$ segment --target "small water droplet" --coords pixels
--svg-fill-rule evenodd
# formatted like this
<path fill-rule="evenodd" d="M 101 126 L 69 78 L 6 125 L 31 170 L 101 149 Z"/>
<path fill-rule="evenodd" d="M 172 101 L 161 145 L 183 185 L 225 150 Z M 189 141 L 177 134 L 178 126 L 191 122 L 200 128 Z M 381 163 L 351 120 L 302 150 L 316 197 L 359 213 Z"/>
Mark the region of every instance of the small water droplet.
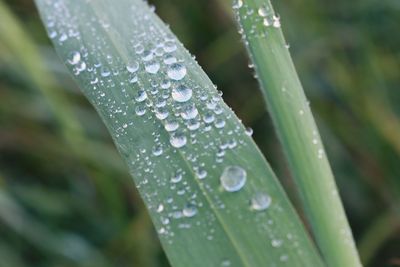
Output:
<path fill-rule="evenodd" d="M 135 98 L 136 101 L 138 102 L 142 102 L 146 100 L 147 98 L 147 93 L 143 90 L 139 90 L 137 93 L 136 97 Z"/>
<path fill-rule="evenodd" d="M 206 178 L 207 176 L 207 171 L 203 169 L 198 169 L 197 168 L 196 173 L 197 178 L 201 180 Z"/>
<path fill-rule="evenodd" d="M 146 50 L 143 52 L 142 60 L 143 58 L 143 61 L 149 61 L 153 59 L 154 55 L 152 51 Z"/>
<path fill-rule="evenodd" d="M 152 151 L 152 152 L 154 156 L 158 156 L 162 155 L 163 151 L 162 147 L 160 146 L 155 146 Z"/>
<path fill-rule="evenodd" d="M 130 61 L 126 67 L 127 71 L 131 73 L 134 73 L 138 71 L 139 67 L 139 63 L 136 61 L 131 61 L 131 63 Z"/>
<path fill-rule="evenodd" d="M 167 120 L 164 126 L 164 127 L 168 132 L 172 132 L 178 129 L 179 127 L 179 125 L 177 121 L 173 119 L 169 119 L 171 120 Z"/>
<path fill-rule="evenodd" d="M 267 15 L 267 9 L 264 7 L 260 7 L 258 10 L 258 12 L 259 16 L 264 17 L 268 16 Z"/>
<path fill-rule="evenodd" d="M 281 246 L 283 243 L 283 241 L 278 239 L 274 239 L 273 241 L 272 239 L 271 245 L 276 248 Z"/>
<path fill-rule="evenodd" d="M 161 204 L 159 204 L 156 211 L 159 213 L 160 213 L 164 210 L 164 206 Z"/>
<path fill-rule="evenodd" d="M 228 260 L 223 260 L 221 263 L 221 267 L 227 267 L 231 266 L 231 262 Z"/>
<path fill-rule="evenodd" d="M 176 44 L 172 41 L 168 41 L 164 43 L 163 47 L 165 52 L 169 53 L 174 52 L 177 48 Z"/>
<path fill-rule="evenodd" d="M 171 178 L 171 182 L 174 183 L 179 183 L 182 179 L 183 177 L 181 173 L 177 173 Z"/>
<path fill-rule="evenodd" d="M 135 111 L 136 115 L 141 116 L 142 116 L 146 113 L 146 109 L 145 106 L 139 105 L 141 106 L 137 106 L 135 109 Z"/>
<path fill-rule="evenodd" d="M 252 136 L 253 134 L 253 129 L 249 127 L 247 128 L 246 129 L 245 134 L 249 136 Z"/>
<path fill-rule="evenodd" d="M 72 65 L 75 65 L 79 63 L 81 59 L 81 55 L 78 51 L 75 51 L 71 52 L 68 58 L 68 63 Z"/>
<path fill-rule="evenodd" d="M 164 63 L 168 65 L 170 65 L 176 63 L 177 61 L 176 57 L 172 56 L 174 55 L 168 54 L 164 57 Z"/>
<path fill-rule="evenodd" d="M 178 148 L 180 148 L 186 145 L 187 141 L 187 137 L 181 132 L 175 132 L 171 135 L 170 139 L 170 143 L 173 147 Z"/>
<path fill-rule="evenodd" d="M 101 69 L 101 73 L 100 73 L 102 77 L 107 77 L 111 75 L 111 71 L 106 67 L 102 67 Z"/>
<path fill-rule="evenodd" d="M 260 192 L 258 192 L 252 197 L 251 202 L 251 209 L 258 211 L 261 211 L 267 209 L 271 204 L 271 198 L 268 194 Z"/>
<path fill-rule="evenodd" d="M 192 217 L 196 215 L 197 213 L 197 207 L 194 205 L 189 203 L 189 204 L 186 205 L 182 211 L 183 215 L 186 217 Z"/>
<path fill-rule="evenodd" d="M 224 169 L 224 170 L 220 178 L 220 181 L 222 186 L 226 191 L 230 192 L 234 192 L 238 191 L 243 188 L 246 182 L 247 176 L 247 175 L 246 171 L 242 168 L 238 166 L 229 166 Z"/>
<path fill-rule="evenodd" d="M 238 9 L 242 7 L 243 5 L 243 1 L 241 0 L 234 0 L 233 7 L 233 9 Z"/>
<path fill-rule="evenodd" d="M 156 74 L 159 70 L 160 68 L 160 64 L 156 61 L 152 61 L 148 62 L 145 66 L 146 73 L 147 72 L 152 74 Z"/>
<path fill-rule="evenodd" d="M 182 108 L 181 117 L 186 120 L 188 120 L 196 118 L 198 114 L 198 111 L 195 105 L 193 104 L 188 104 Z"/>

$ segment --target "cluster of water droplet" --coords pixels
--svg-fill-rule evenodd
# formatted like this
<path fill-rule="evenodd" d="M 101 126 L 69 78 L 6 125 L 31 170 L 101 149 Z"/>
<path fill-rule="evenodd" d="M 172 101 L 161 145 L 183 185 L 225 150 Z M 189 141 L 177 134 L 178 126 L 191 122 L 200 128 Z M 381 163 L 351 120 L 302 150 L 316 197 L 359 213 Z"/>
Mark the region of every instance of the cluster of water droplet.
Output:
<path fill-rule="evenodd" d="M 64 9 L 62 19 L 49 16 L 47 25 L 50 36 L 58 46 L 75 47 L 65 56 L 66 63 L 77 79 L 90 82 L 84 92 L 97 108 L 107 122 L 120 151 L 126 159 L 144 199 L 149 208 L 156 217 L 157 232 L 168 242 L 174 242 L 174 238 L 195 227 L 203 229 L 206 240 L 212 240 L 219 224 L 215 214 L 202 207 L 212 205 L 225 213 L 237 212 L 230 206 L 229 211 L 223 195 L 235 196 L 244 193 L 249 196 L 243 203 L 247 210 L 258 217 L 239 217 L 243 220 L 265 219 L 272 202 L 271 196 L 264 190 L 246 187 L 246 182 L 251 178 L 251 171 L 244 165 L 230 163 L 227 158 L 242 162 L 237 156 L 248 146 L 253 146 L 248 136 L 252 135 L 252 129 L 246 130 L 230 109 L 222 101 L 221 94 L 212 86 L 203 81 L 207 79 L 204 73 L 197 71 L 196 63 L 166 29 L 158 25 L 147 26 L 148 15 L 140 13 L 132 3 L 130 22 L 132 26 L 131 36 L 120 36 L 114 32 L 106 17 L 99 21 L 91 20 L 91 32 L 84 33 L 97 42 L 83 44 L 80 32 L 72 25 L 76 18 Z M 269 15 L 269 9 L 256 11 L 257 16 L 263 19 L 272 18 L 272 27 L 278 27 L 279 18 Z M 236 9 L 247 8 L 243 1 L 239 0 L 234 4 Z M 63 11 L 63 1 L 49 1 L 54 5 Z M 230 260 L 223 259 L 220 266 L 230 266 Z M 271 247 L 280 247 L 279 241 L 274 241 Z M 107 32 L 111 42 L 99 32 Z"/>
<path fill-rule="evenodd" d="M 245 31 L 241 26 L 239 31 L 244 38 L 245 42 L 253 38 L 262 38 L 266 37 L 268 33 L 266 30 L 269 28 L 280 28 L 281 26 L 280 17 L 274 13 L 273 8 L 269 5 L 262 5 L 257 8 L 255 8 L 249 4 L 245 3 L 241 0 L 235 0 L 232 8 L 236 11 L 236 15 L 237 19 L 241 22 L 240 25 L 246 24 L 248 28 L 247 27 Z"/>

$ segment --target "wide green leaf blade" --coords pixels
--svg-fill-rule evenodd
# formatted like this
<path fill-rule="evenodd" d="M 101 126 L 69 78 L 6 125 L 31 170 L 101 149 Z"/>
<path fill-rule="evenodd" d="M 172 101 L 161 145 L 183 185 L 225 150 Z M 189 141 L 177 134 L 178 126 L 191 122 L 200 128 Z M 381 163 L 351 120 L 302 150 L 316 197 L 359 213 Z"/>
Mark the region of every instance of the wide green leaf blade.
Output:
<path fill-rule="evenodd" d="M 97 0 L 93 1 L 69 0 L 36 0 L 40 13 L 58 53 L 71 72 L 84 93 L 97 110 L 108 128 L 118 148 L 129 167 L 135 182 L 146 204 L 171 264 L 177 266 L 322 266 L 320 258 L 272 171 L 241 123 L 227 106 L 207 76 L 169 30 L 157 17 L 148 5 L 141 0 Z"/>
<path fill-rule="evenodd" d="M 334 179 L 323 145 L 308 102 L 298 77 L 281 30 L 281 23 L 279 15 L 275 14 L 272 6 L 269 0 L 236 0 L 233 5 L 242 35 L 257 73 L 266 102 L 284 150 L 289 162 L 294 179 L 297 185 L 310 223 L 318 245 L 329 266 L 361 266 L 360 261 Z"/>

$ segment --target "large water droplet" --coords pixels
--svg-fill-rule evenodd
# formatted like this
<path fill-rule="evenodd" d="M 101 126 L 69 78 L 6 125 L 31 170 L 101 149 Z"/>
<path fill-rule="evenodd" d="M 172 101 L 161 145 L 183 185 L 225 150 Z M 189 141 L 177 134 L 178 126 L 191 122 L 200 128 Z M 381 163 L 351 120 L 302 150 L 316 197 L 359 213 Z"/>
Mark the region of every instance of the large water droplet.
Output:
<path fill-rule="evenodd" d="M 260 192 L 258 192 L 252 197 L 251 202 L 251 209 L 258 211 L 261 211 L 266 209 L 270 206 L 271 202 L 271 198 L 268 194 Z"/>
<path fill-rule="evenodd" d="M 185 102 L 191 99 L 193 92 L 192 94 L 192 89 L 191 89 L 185 85 L 180 85 L 178 86 L 172 90 L 172 97 L 175 101 L 180 102 Z"/>
<path fill-rule="evenodd" d="M 240 190 L 245 185 L 247 177 L 247 175 L 246 171 L 242 168 L 238 166 L 229 166 L 224 169 L 224 170 L 220 178 L 220 181 L 222 186 L 226 191 L 231 192 L 235 192 Z"/>
<path fill-rule="evenodd" d="M 172 134 L 170 138 L 170 143 L 173 147 L 178 148 L 180 148 L 186 145 L 187 141 L 187 137 L 181 132 L 176 132 Z"/>
<path fill-rule="evenodd" d="M 170 79 L 178 81 L 181 80 L 186 76 L 187 72 L 187 70 L 185 66 L 181 64 L 177 63 L 171 64 L 167 71 L 167 74 Z"/>

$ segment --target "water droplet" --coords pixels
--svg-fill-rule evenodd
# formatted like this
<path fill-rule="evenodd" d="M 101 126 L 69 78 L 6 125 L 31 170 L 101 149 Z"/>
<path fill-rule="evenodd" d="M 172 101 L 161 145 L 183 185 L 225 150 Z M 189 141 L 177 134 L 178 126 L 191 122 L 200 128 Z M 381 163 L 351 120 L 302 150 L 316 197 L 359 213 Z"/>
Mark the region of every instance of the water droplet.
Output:
<path fill-rule="evenodd" d="M 163 80 L 160 85 L 162 89 L 166 89 L 170 88 L 171 84 L 172 83 L 168 80 Z"/>
<path fill-rule="evenodd" d="M 231 262 L 228 260 L 223 260 L 221 263 L 221 267 L 227 267 L 231 266 Z"/>
<path fill-rule="evenodd" d="M 194 119 L 198 115 L 198 111 L 195 105 L 194 104 L 191 104 L 187 105 L 182 108 L 181 117 L 186 120 Z"/>
<path fill-rule="evenodd" d="M 271 245 L 276 248 L 281 246 L 283 243 L 283 241 L 278 239 L 274 239 L 273 241 L 272 239 Z"/>
<path fill-rule="evenodd" d="M 155 147 L 154 147 L 152 152 L 154 156 L 158 156 L 162 155 L 163 151 L 162 147 L 161 146 L 157 146 Z"/>
<path fill-rule="evenodd" d="M 173 147 L 178 148 L 180 148 L 186 145 L 187 141 L 187 137 L 181 132 L 175 132 L 171 135 L 170 139 L 170 143 Z"/>
<path fill-rule="evenodd" d="M 229 166 L 224 169 L 224 170 L 220 178 L 220 181 L 222 186 L 226 191 L 231 192 L 235 192 L 240 190 L 245 185 L 247 177 L 247 175 L 246 171 L 242 168 L 238 166 Z"/>
<path fill-rule="evenodd" d="M 143 52 L 142 60 L 143 58 L 143 61 L 148 61 L 152 60 L 154 56 L 152 51 L 146 50 Z"/>
<path fill-rule="evenodd" d="M 152 61 L 148 62 L 145 66 L 146 73 L 147 72 L 152 74 L 156 74 L 159 70 L 160 68 L 160 64 L 156 61 Z"/>
<path fill-rule="evenodd" d="M 101 73 L 100 73 L 102 77 L 107 77 L 111 75 L 111 71 L 106 67 L 102 67 L 101 69 Z"/>
<path fill-rule="evenodd" d="M 137 72 L 139 68 L 139 63 L 136 61 L 133 61 L 129 62 L 127 66 L 126 65 L 126 69 L 129 71 L 127 72 L 133 73 Z"/>
<path fill-rule="evenodd" d="M 226 123 L 225 120 L 221 119 L 217 119 L 215 122 L 215 127 L 221 129 L 219 128 L 223 128 L 224 127 Z"/>
<path fill-rule="evenodd" d="M 172 56 L 174 55 L 168 54 L 164 57 L 164 63 L 168 65 L 170 65 L 176 63 L 177 61 L 176 57 Z"/>
<path fill-rule="evenodd" d="M 200 122 L 196 119 L 192 119 L 188 121 L 187 125 L 188 129 L 192 131 L 196 130 L 200 128 Z"/>
<path fill-rule="evenodd" d="M 204 122 L 207 123 L 211 123 L 213 122 L 215 118 L 213 114 L 211 112 L 207 112 L 209 113 L 206 113 L 203 117 Z"/>
<path fill-rule="evenodd" d="M 164 206 L 161 204 L 159 204 L 156 211 L 159 213 L 160 213 L 164 210 Z"/>
<path fill-rule="evenodd" d="M 279 16 L 275 16 L 274 14 L 273 19 L 273 27 L 278 28 L 280 28 L 281 27 L 280 18 Z"/>
<path fill-rule="evenodd" d="M 145 106 L 139 105 L 141 106 L 137 106 L 135 109 L 135 111 L 136 115 L 141 116 L 142 116 L 146 113 L 146 109 Z"/>
<path fill-rule="evenodd" d="M 196 173 L 197 178 L 201 180 L 206 178 L 207 176 L 207 171 L 203 169 L 198 169 L 197 168 Z"/>
<path fill-rule="evenodd" d="M 177 63 L 171 64 L 167 71 L 167 74 L 170 79 L 178 81 L 181 80 L 186 76 L 187 72 L 187 70 L 185 66 L 181 64 Z"/>
<path fill-rule="evenodd" d="M 172 97 L 175 101 L 180 102 L 185 102 L 191 99 L 193 92 L 192 94 L 192 89 L 191 89 L 185 85 L 180 85 L 178 86 L 172 90 Z"/>
<path fill-rule="evenodd" d="M 147 98 L 147 93 L 143 90 L 139 90 L 137 93 L 136 97 L 135 98 L 136 101 L 138 102 L 142 102 L 146 100 Z"/>
<path fill-rule="evenodd" d="M 258 12 L 259 16 L 264 17 L 268 16 L 267 15 L 267 9 L 264 7 L 260 7 L 258 10 Z"/>
<path fill-rule="evenodd" d="M 246 127 L 245 133 L 246 135 L 251 136 L 253 135 L 253 129 L 249 127 L 247 129 Z"/>
<path fill-rule="evenodd" d="M 185 217 L 192 217 L 196 215 L 197 213 L 197 207 L 195 205 L 191 204 L 187 204 L 184 208 L 182 212 Z"/>
<path fill-rule="evenodd" d="M 171 41 L 166 41 L 168 42 L 165 42 L 163 47 L 165 52 L 170 53 L 170 52 L 174 52 L 177 48 L 176 44 L 175 43 Z"/>
<path fill-rule="evenodd" d="M 78 74 L 87 69 L 85 68 L 87 67 L 85 62 L 83 61 L 79 61 L 81 62 L 78 62 L 75 68 L 75 74 Z"/>
<path fill-rule="evenodd" d="M 177 173 L 171 178 L 171 182 L 174 183 L 179 183 L 182 179 L 183 177 L 181 173 Z"/>
<path fill-rule="evenodd" d="M 271 204 L 271 198 L 268 194 L 260 192 L 258 192 L 252 197 L 251 202 L 251 209 L 258 211 L 261 211 L 267 209 Z"/>
<path fill-rule="evenodd" d="M 163 107 L 156 109 L 155 114 L 158 119 L 163 120 L 167 118 L 169 114 L 169 112 L 167 108 Z"/>
<path fill-rule="evenodd" d="M 243 5 L 243 1 L 241 0 L 235 0 L 233 4 L 233 9 L 238 9 L 242 7 Z"/>
<path fill-rule="evenodd" d="M 78 51 L 75 51 L 71 52 L 69 56 L 68 63 L 72 65 L 75 65 L 79 63 L 81 59 L 81 55 Z"/>
<path fill-rule="evenodd" d="M 165 129 L 169 132 L 171 132 L 177 130 L 179 127 L 179 125 L 177 121 L 173 119 L 169 119 L 171 120 L 167 120 L 164 126 Z"/>

